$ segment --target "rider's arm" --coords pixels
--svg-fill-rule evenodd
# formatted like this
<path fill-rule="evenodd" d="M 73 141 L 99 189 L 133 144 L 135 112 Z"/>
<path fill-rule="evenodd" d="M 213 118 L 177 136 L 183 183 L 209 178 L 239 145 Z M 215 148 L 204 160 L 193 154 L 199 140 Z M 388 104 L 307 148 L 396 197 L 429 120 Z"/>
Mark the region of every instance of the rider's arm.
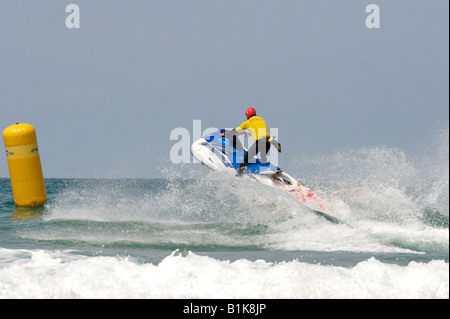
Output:
<path fill-rule="evenodd" d="M 240 132 L 248 128 L 248 121 L 243 122 L 239 127 L 238 127 L 234 129 L 234 131 L 239 132 Z"/>

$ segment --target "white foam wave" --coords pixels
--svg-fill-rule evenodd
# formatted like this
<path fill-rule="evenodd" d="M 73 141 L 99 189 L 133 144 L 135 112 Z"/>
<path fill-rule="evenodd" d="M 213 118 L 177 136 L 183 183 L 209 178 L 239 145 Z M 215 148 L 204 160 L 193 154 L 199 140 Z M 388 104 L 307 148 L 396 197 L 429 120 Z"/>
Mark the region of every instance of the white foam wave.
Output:
<path fill-rule="evenodd" d="M 443 261 L 435 260 L 425 263 L 411 262 L 406 266 L 383 263 L 373 258 L 364 261 L 350 268 L 303 263 L 295 260 L 275 263 L 258 260 L 253 262 L 245 259 L 233 261 L 223 261 L 189 252 L 184 256 L 176 252 L 165 258 L 158 264 L 140 264 L 129 258 L 107 257 L 88 257 L 70 254 L 70 252 L 14 250 L 0 248 L 0 298 L 449 298 L 449 264 Z"/>
<path fill-rule="evenodd" d="M 176 179 L 168 179 L 168 184 L 146 191 L 134 185 L 132 180 L 102 184 L 95 181 L 70 187 L 49 205 L 43 221 L 62 220 L 81 220 L 85 221 L 162 223 L 167 226 L 177 223 L 212 223 L 217 225 L 231 223 L 254 225 L 263 224 L 268 226 L 267 231 L 242 238 L 235 233 L 231 235 L 200 228 L 183 228 L 185 240 L 176 234 L 165 231 L 165 242 L 208 245 L 242 246 L 255 244 L 265 249 L 292 250 L 387 252 L 437 252 L 448 251 L 449 244 L 448 227 L 448 129 L 440 134 L 423 156 L 415 157 L 400 149 L 382 146 L 340 151 L 330 155 L 323 155 L 317 158 L 292 161 L 294 168 L 290 173 L 308 181 L 307 185 L 322 197 L 333 201 L 333 215 L 343 223 L 335 225 L 315 215 L 288 194 L 246 179 L 239 179 L 218 173 L 206 174 L 200 179 L 188 182 Z M 46 238 L 76 240 L 80 237 L 91 238 L 91 242 L 120 240 L 151 244 L 160 233 L 153 233 L 144 227 L 142 232 L 136 230 L 141 224 L 120 235 L 113 231 L 103 230 L 99 233 L 86 230 L 77 235 L 64 230 L 32 229 L 19 233 L 22 237 L 40 239 Z M 432 218 L 443 217 L 443 226 L 436 225 Z M 427 206 L 437 210 L 435 216 L 428 216 Z"/>
<path fill-rule="evenodd" d="M 417 205 L 396 189 L 387 188 L 382 192 L 377 190 L 376 195 L 367 188 L 353 194 L 351 207 L 338 198 L 335 202 L 333 215 L 344 223 L 335 225 L 315 214 L 287 193 L 273 189 L 255 181 L 244 179 L 237 180 L 234 176 L 212 173 L 201 179 L 192 181 L 174 180 L 155 186 L 156 181 L 148 181 L 149 185 L 134 185 L 134 180 L 82 183 L 71 187 L 59 195 L 49 206 L 43 221 L 67 220 L 110 222 L 131 222 L 124 226 L 116 225 L 90 224 L 82 228 L 67 229 L 64 224 L 52 227 L 52 223 L 43 228 L 36 227 L 19 231 L 19 237 L 41 240 L 61 240 L 109 243 L 125 242 L 151 245 L 166 244 L 178 249 L 177 244 L 189 246 L 216 246 L 239 247 L 256 245 L 265 249 L 368 252 L 401 252 L 422 251 L 431 252 L 448 250 L 448 228 L 440 229 L 426 226 L 419 218 Z M 266 224 L 268 229 L 241 237 L 242 227 Z M 231 234 L 224 227 L 239 227 Z"/>
<path fill-rule="evenodd" d="M 341 150 L 329 155 L 322 155 L 315 158 L 292 159 L 293 173 L 308 181 L 307 185 L 323 197 L 335 201 L 334 213 L 336 217 L 355 230 L 356 238 L 363 233 L 382 244 L 426 252 L 441 251 L 448 251 L 449 243 L 448 223 L 449 175 L 448 129 L 434 135 L 427 149 L 421 149 L 421 154 L 410 154 L 400 149 L 383 146 L 362 148 L 355 150 Z M 345 244 L 344 240 L 338 240 L 338 244 Z M 347 230 L 343 235 L 352 235 Z"/>

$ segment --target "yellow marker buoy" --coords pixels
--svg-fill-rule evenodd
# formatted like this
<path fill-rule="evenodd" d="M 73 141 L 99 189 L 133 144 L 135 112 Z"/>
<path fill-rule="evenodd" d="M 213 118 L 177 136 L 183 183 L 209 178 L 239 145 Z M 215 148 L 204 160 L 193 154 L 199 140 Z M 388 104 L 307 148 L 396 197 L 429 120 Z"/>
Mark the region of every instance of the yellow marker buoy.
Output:
<path fill-rule="evenodd" d="M 37 142 L 35 128 L 31 125 L 23 123 L 17 123 L 6 128 L 3 132 L 3 136 L 10 175 L 11 183 L 14 199 L 16 206 L 40 206 L 46 203 L 47 198 Z"/>

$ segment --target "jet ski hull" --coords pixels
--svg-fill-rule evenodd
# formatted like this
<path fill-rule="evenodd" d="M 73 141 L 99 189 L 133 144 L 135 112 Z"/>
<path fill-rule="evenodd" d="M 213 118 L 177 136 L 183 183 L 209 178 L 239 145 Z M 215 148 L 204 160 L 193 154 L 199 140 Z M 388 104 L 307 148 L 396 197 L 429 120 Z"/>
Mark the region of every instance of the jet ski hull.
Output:
<path fill-rule="evenodd" d="M 246 150 L 234 136 L 233 132 L 221 130 L 205 136 L 194 142 L 191 146 L 191 152 L 194 158 L 213 171 L 224 171 L 228 170 L 235 172 L 242 161 Z M 266 185 L 286 191 L 308 207 L 315 211 L 322 212 L 330 210 L 321 198 L 315 194 L 308 188 L 302 185 L 294 178 L 276 166 L 269 163 L 262 163 L 257 156 L 248 163 L 245 173 L 262 183 Z"/>

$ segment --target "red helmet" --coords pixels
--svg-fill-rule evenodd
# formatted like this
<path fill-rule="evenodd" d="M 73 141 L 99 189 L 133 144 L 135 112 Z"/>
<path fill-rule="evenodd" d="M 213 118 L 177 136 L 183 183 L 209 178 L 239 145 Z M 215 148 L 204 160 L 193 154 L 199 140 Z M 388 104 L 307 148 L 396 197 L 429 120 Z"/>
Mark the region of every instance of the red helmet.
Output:
<path fill-rule="evenodd" d="M 245 112 L 245 114 L 248 120 L 251 116 L 255 116 L 256 114 L 256 112 L 254 108 L 252 107 L 248 108 Z"/>

